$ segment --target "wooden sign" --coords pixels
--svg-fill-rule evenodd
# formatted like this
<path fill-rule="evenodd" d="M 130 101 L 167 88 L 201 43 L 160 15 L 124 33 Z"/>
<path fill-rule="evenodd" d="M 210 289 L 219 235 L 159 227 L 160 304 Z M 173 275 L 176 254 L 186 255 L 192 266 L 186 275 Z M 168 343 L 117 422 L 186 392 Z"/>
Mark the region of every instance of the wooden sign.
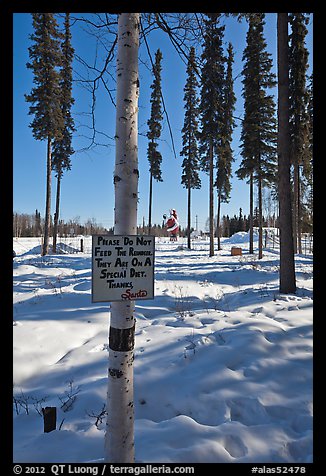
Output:
<path fill-rule="evenodd" d="M 119 301 L 154 299 L 154 263 L 155 241 L 154 236 L 134 235 L 92 235 L 92 302 Z"/>

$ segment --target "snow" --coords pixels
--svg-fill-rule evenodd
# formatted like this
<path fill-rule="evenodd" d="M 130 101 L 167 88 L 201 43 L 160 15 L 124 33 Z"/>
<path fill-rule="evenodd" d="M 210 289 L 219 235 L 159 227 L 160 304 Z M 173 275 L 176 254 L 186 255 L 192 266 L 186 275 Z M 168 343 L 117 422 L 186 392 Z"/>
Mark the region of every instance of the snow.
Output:
<path fill-rule="evenodd" d="M 288 295 L 280 294 L 278 277 L 279 249 L 266 249 L 262 260 L 248 253 L 248 234 L 241 232 L 228 239 L 222 239 L 222 249 L 212 257 L 208 256 L 208 240 L 198 238 L 193 241 L 193 250 L 186 249 L 186 239 L 174 244 L 163 238 L 156 239 L 155 284 L 155 300 L 136 301 L 136 332 L 134 374 L 135 396 L 135 441 L 136 463 L 179 463 L 312 463 L 312 350 L 313 280 L 311 255 L 296 255 L 297 293 Z M 14 397 L 18 403 L 14 408 L 14 462 L 103 462 L 105 419 L 103 413 L 107 389 L 108 328 L 110 318 L 109 303 L 91 303 L 91 278 L 90 237 L 84 237 L 84 253 L 77 253 L 78 243 L 61 243 L 61 253 L 40 257 L 40 238 L 15 238 L 12 245 L 18 256 L 13 261 L 14 289 L 14 336 L 13 351 L 14 373 Z M 43 434 L 43 421 L 40 411 L 41 406 L 57 406 L 57 430 Z M 231 247 L 235 244 L 242 247 L 243 256 L 231 256 Z"/>
<path fill-rule="evenodd" d="M 224 243 L 238 244 L 247 243 L 249 240 L 249 234 L 250 233 L 242 231 L 244 232 L 238 232 L 233 235 L 229 238 L 224 239 Z M 253 237 L 254 241 L 257 241 L 258 239 L 258 230 L 256 229 L 254 229 Z"/>

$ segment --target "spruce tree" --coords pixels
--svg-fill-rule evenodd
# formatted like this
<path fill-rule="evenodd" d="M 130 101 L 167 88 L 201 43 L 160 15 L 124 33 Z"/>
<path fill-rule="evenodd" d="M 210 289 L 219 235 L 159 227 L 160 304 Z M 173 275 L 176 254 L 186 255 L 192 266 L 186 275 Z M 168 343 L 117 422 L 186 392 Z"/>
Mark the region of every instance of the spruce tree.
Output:
<path fill-rule="evenodd" d="M 163 116 L 162 117 L 161 96 L 161 72 L 162 68 L 161 66 L 162 54 L 159 48 L 155 55 L 155 63 L 153 67 L 153 73 L 154 79 L 151 87 L 152 91 L 151 96 L 151 114 L 150 118 L 147 122 L 149 129 L 147 133 L 147 136 L 149 140 L 147 154 L 150 166 L 149 170 L 150 174 L 149 208 L 148 229 L 149 227 L 149 234 L 151 229 L 152 209 L 152 201 L 153 179 L 157 181 L 162 181 L 161 169 L 162 155 L 157 149 L 158 145 L 157 141 L 160 137 L 162 128 L 161 123 Z"/>
<path fill-rule="evenodd" d="M 307 113 L 308 117 L 308 141 L 307 152 L 303 166 L 302 174 L 305 181 L 305 188 L 307 192 L 307 199 L 306 203 L 308 219 L 308 225 L 311 231 L 312 230 L 313 220 L 313 120 L 314 116 L 313 111 L 313 74 L 312 72 L 308 79 L 308 87 L 307 89 L 308 95 Z"/>
<path fill-rule="evenodd" d="M 245 219 L 242 214 L 242 209 L 240 206 L 239 212 L 239 216 L 238 225 L 239 231 L 245 231 Z"/>
<path fill-rule="evenodd" d="M 35 236 L 41 236 L 42 231 L 41 220 L 41 216 L 40 212 L 36 209 L 35 214 Z"/>
<path fill-rule="evenodd" d="M 187 80 L 184 90 L 185 114 L 184 125 L 182 131 L 182 143 L 183 147 L 180 155 L 184 157 L 182 164 L 182 172 L 181 182 L 188 191 L 188 195 L 187 208 L 188 212 L 187 225 L 187 245 L 190 250 L 191 247 L 190 233 L 191 231 L 191 189 L 198 189 L 202 186 L 198 171 L 199 167 L 199 155 L 197 143 L 198 133 L 199 100 L 197 97 L 196 89 L 198 85 L 196 74 L 196 66 L 195 49 L 191 46 L 187 69 Z"/>
<path fill-rule="evenodd" d="M 306 156 L 307 160 L 303 163 L 303 175 L 307 178 L 311 175 L 313 166 L 313 122 L 314 118 L 313 105 L 313 74 L 312 72 L 308 79 L 308 86 L 307 90 L 308 96 L 307 110 L 308 120 L 308 128 L 309 134 L 308 139 L 308 153 Z"/>
<path fill-rule="evenodd" d="M 200 108 L 201 120 L 200 143 L 201 165 L 203 170 L 209 174 L 209 232 L 210 238 L 209 255 L 214 256 L 214 160 L 218 155 L 223 124 L 224 106 L 224 87 L 225 83 L 224 74 L 224 68 L 225 58 L 223 52 L 223 46 L 224 26 L 219 26 L 220 13 L 206 13 L 203 52 L 201 57 L 203 64 L 201 74 L 201 91 Z"/>
<path fill-rule="evenodd" d="M 72 133 L 75 131 L 73 118 L 71 114 L 71 108 L 74 102 L 72 95 L 72 63 L 74 52 L 71 42 L 70 21 L 70 14 L 66 12 L 64 26 L 64 38 L 62 44 L 62 66 L 60 72 L 60 81 L 61 95 L 60 102 L 62 113 L 64 120 L 64 125 L 61 138 L 55 138 L 53 143 L 52 164 L 52 169 L 55 171 L 57 179 L 56 202 L 56 208 L 54 216 L 53 237 L 53 252 L 56 253 L 56 246 L 58 222 L 59 218 L 61 181 L 64 170 L 71 170 L 71 162 L 70 158 L 74 151 L 72 147 Z"/>
<path fill-rule="evenodd" d="M 31 93 L 25 96 L 26 101 L 32 104 L 29 109 L 29 114 L 34 115 L 34 118 L 30 125 L 31 126 L 35 140 L 47 140 L 47 164 L 46 187 L 45 226 L 44 231 L 44 243 L 42 251 L 42 255 L 48 254 L 50 229 L 51 195 L 52 143 L 54 138 L 59 138 L 62 136 L 63 120 L 62 110 L 60 106 L 60 93 L 59 73 L 58 69 L 61 65 L 61 56 L 60 41 L 61 35 L 59 31 L 57 21 L 52 13 L 32 13 L 34 31 L 30 37 L 33 43 L 31 47 L 28 48 L 30 61 L 26 66 L 33 71 L 33 82 L 35 86 L 32 88 Z"/>
<path fill-rule="evenodd" d="M 249 178 L 250 184 L 250 252 L 253 253 L 253 222 L 252 218 L 253 206 L 253 184 L 257 183 L 258 188 L 259 234 L 259 259 L 262 258 L 263 237 L 262 230 L 263 223 L 262 210 L 262 189 L 264 185 L 270 186 L 275 179 L 276 165 L 276 130 L 275 107 L 273 96 L 266 92 L 275 85 L 275 75 L 271 72 L 272 60 L 266 50 L 266 43 L 263 35 L 264 19 L 265 15 L 261 13 L 249 17 L 249 27 L 247 35 L 247 44 L 242 58 L 245 62 L 243 70 L 243 92 L 245 113 L 242 126 L 241 141 L 241 153 L 244 158 L 237 172 L 239 178 Z"/>
<path fill-rule="evenodd" d="M 254 108 L 253 109 L 255 91 L 254 84 L 250 71 L 255 70 L 255 59 L 249 55 L 250 49 L 249 45 L 254 42 L 253 23 L 254 16 L 248 14 L 247 19 L 249 23 L 249 27 L 246 40 L 247 41 L 247 45 L 244 51 L 242 59 L 245 63 L 242 71 L 243 79 L 243 87 L 242 96 L 244 99 L 244 119 L 242 123 L 242 127 L 240 141 L 240 146 L 242 158 L 240 166 L 236 172 L 236 174 L 240 180 L 246 179 L 249 184 L 249 204 L 250 208 L 249 215 L 249 253 L 253 254 L 254 251 L 253 246 L 254 209 L 254 183 L 255 153 L 251 138 L 252 128 L 255 123 Z"/>
<path fill-rule="evenodd" d="M 293 227 L 294 251 L 301 253 L 301 197 L 302 193 L 300 184 L 301 180 L 301 176 L 300 169 L 306 161 L 305 156 L 307 155 L 309 136 L 309 125 L 307 113 L 308 95 L 306 84 L 306 74 L 308 67 L 308 51 L 305 45 L 305 38 L 308 31 L 306 26 L 309 20 L 308 15 L 303 13 L 291 13 L 289 16 L 289 22 L 291 26 L 291 33 L 289 36 L 289 84 L 290 106 L 289 104 L 290 124 L 291 150 L 290 150 L 293 173 Z"/>
<path fill-rule="evenodd" d="M 233 159 L 233 152 L 231 146 L 232 134 L 234 127 L 234 122 L 233 115 L 235 107 L 235 103 L 236 99 L 234 94 L 233 87 L 232 67 L 234 60 L 233 48 L 230 42 L 227 49 L 227 67 L 224 87 L 223 110 L 223 119 L 221 127 L 221 135 L 219 140 L 219 144 L 217 149 L 218 153 L 217 164 L 217 173 L 215 185 L 217 186 L 218 195 L 217 226 L 218 250 L 221 250 L 220 237 L 220 210 L 222 202 L 228 202 L 230 198 L 231 186 L 231 168 Z"/>

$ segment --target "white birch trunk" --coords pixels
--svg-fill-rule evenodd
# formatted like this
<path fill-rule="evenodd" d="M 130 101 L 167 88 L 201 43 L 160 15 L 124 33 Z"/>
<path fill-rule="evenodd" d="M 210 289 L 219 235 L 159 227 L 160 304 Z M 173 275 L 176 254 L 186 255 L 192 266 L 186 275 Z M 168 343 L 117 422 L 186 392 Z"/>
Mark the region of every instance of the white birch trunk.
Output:
<path fill-rule="evenodd" d="M 138 104 L 139 88 L 138 65 L 139 29 L 140 13 L 120 13 L 118 24 L 117 81 L 116 110 L 116 154 L 114 180 L 115 188 L 115 219 L 114 234 L 119 235 L 137 235 L 138 163 Z M 134 414 L 133 391 L 134 328 L 135 324 L 134 313 L 135 302 L 130 302 L 112 302 L 111 307 L 111 314 L 109 344 L 109 361 L 107 407 L 108 414 L 105 441 L 105 461 L 115 463 L 134 463 Z"/>

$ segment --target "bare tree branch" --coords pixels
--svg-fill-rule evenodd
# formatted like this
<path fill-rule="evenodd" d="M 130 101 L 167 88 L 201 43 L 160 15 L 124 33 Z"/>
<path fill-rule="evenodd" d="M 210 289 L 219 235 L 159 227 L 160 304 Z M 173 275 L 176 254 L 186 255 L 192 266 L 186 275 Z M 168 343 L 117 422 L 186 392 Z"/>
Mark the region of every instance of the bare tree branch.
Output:
<path fill-rule="evenodd" d="M 111 29 L 117 25 L 117 20 L 113 21 L 110 15 L 93 14 L 94 21 L 89 18 L 81 17 L 74 17 L 73 22 L 83 24 L 83 29 L 95 42 L 95 53 L 92 65 L 87 60 L 76 54 L 75 58 L 85 71 L 84 76 L 81 71 L 74 71 L 75 75 L 75 83 L 83 87 L 90 92 L 91 96 L 90 112 L 86 116 L 90 118 L 90 126 L 84 125 L 84 127 L 92 130 L 91 136 L 83 136 L 90 141 L 89 145 L 80 151 L 89 150 L 99 145 L 104 146 L 109 145 L 98 142 L 96 138 L 99 134 L 112 140 L 112 138 L 103 132 L 96 130 L 96 123 L 95 115 L 96 105 L 96 98 L 97 92 L 100 86 L 106 91 L 111 102 L 115 108 L 115 101 L 113 95 L 114 90 L 109 86 L 109 82 L 115 83 L 115 76 L 109 71 L 109 64 L 113 61 L 114 57 L 115 48 L 117 41 L 117 33 L 116 28 Z M 105 56 L 101 66 L 98 66 L 99 60 L 99 50 L 105 50 Z M 108 35 L 113 38 L 108 41 Z"/>

